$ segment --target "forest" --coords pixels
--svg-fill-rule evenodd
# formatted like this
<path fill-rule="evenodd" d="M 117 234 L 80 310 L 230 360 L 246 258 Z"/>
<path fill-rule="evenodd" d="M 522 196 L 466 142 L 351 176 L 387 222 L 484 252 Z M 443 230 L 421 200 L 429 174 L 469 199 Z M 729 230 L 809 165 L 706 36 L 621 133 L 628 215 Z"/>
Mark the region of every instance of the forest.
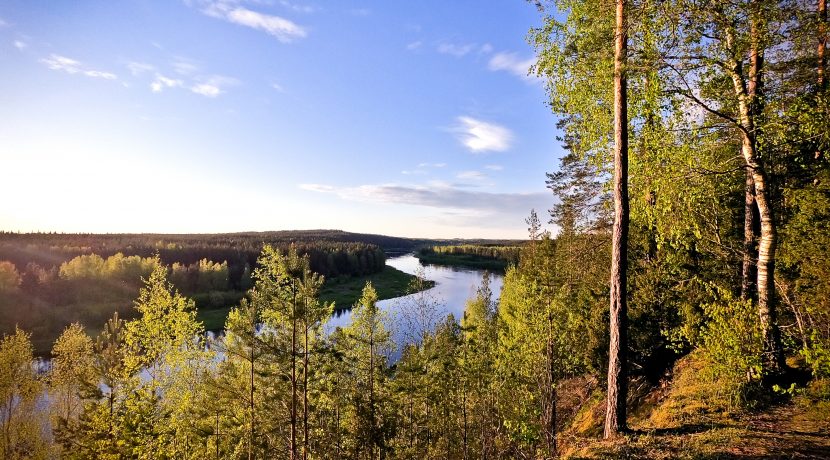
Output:
<path fill-rule="evenodd" d="M 20 327 L 4 335 L 0 347 L 0 458 L 345 458 L 352 459 L 481 458 L 828 458 L 830 452 L 830 133 L 826 0 L 740 0 L 723 2 L 626 0 L 536 1 L 543 23 L 527 36 L 536 53 L 534 72 L 544 80 L 550 108 L 558 117 L 566 154 L 546 177 L 552 204 L 548 214 L 529 213 L 527 240 L 506 272 L 501 293 L 493 292 L 486 274 L 460 317 L 439 317 L 439 301 L 421 289 L 407 313 L 419 329 L 401 343 L 393 340 L 394 319 L 377 305 L 377 292 L 369 282 L 353 308 L 351 325 L 326 331 L 334 307 L 318 298 L 325 274 L 316 273 L 313 255 L 294 246 L 257 245 L 246 292 L 227 318 L 224 337 L 207 340 L 186 290 L 173 284 L 200 259 L 181 261 L 178 273 L 161 247 L 135 261 L 147 276 L 137 287 L 134 315 L 128 320 L 114 313 L 94 337 L 78 324 L 69 325 L 54 343 L 50 368 L 41 372 L 33 364 L 33 333 Z M 205 261 L 193 283 L 215 283 L 224 266 Z M 8 254 L 0 282 L 17 290 L 24 282 L 9 275 L 18 260 Z M 542 229 L 549 216 L 555 234 Z M 106 268 L 110 253 L 98 253 Z"/>
<path fill-rule="evenodd" d="M 519 245 L 506 246 L 502 245 L 481 245 L 466 244 L 462 245 L 444 245 L 425 247 L 418 250 L 416 254 L 421 263 L 430 264 L 445 265 L 478 268 L 502 272 L 510 265 L 514 265 L 518 262 L 521 249 Z"/>
<path fill-rule="evenodd" d="M 87 235 L 7 234 L 0 235 L 0 311 L 4 320 L 0 325 L 0 333 L 13 333 L 16 326 L 32 332 L 37 355 L 48 354 L 53 342 L 67 325 L 76 322 L 96 330 L 116 311 L 126 320 L 134 317 L 133 303 L 143 280 L 151 273 L 156 257 L 169 268 L 169 276 L 175 287 L 194 300 L 202 319 L 210 329 L 221 329 L 229 308 L 237 304 L 252 285 L 251 274 L 262 246 L 265 235 L 230 236 L 213 234 L 203 239 L 192 235 L 166 235 L 167 241 L 159 235 Z M 385 265 L 385 252 L 375 244 L 338 239 L 359 236 L 342 232 L 280 232 L 280 237 L 270 236 L 284 251 L 293 246 L 301 254 L 306 255 L 313 270 L 340 284 L 372 275 L 384 274 L 384 281 L 395 276 Z M 341 308 L 347 308 L 354 300 L 348 300 Z"/>

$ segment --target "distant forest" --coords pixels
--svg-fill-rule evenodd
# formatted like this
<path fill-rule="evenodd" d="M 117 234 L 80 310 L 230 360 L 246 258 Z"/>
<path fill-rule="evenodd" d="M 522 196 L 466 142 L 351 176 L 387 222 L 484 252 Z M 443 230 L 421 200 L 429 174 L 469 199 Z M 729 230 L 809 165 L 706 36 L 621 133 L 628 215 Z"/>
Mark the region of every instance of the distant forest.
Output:
<path fill-rule="evenodd" d="M 88 325 L 102 325 L 116 310 L 124 319 L 135 315 L 132 305 L 143 280 L 152 272 L 155 255 L 169 270 L 170 280 L 177 289 L 194 300 L 199 311 L 225 309 L 237 304 L 253 284 L 251 276 L 256 267 L 263 246 L 267 244 L 285 253 L 292 245 L 300 256 L 307 256 L 311 270 L 327 279 L 362 277 L 379 273 L 383 270 L 388 252 L 394 255 L 410 252 L 428 244 L 447 244 L 440 240 L 412 239 L 330 230 L 253 232 L 222 234 L 89 234 L 0 232 L 0 334 L 11 334 L 19 327 L 31 332 L 37 353 L 46 353 L 62 330 L 73 321 Z M 480 243 L 505 244 L 500 241 L 475 240 Z"/>

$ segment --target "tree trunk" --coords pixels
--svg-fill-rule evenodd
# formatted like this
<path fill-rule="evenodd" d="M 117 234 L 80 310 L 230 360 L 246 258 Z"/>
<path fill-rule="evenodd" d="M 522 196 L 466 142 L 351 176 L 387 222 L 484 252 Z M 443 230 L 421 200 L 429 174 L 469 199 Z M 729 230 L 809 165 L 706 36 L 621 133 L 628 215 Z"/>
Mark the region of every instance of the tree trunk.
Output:
<path fill-rule="evenodd" d="M 757 232 L 757 206 L 755 202 L 755 193 L 752 172 L 747 168 L 746 170 L 744 220 L 744 238 L 742 272 L 741 299 L 745 301 L 748 300 L 756 300 L 756 286 L 755 279 L 757 275 L 755 271 L 755 266 L 757 258 L 756 238 Z"/>
<path fill-rule="evenodd" d="M 304 344 L 303 367 L 303 452 L 303 460 L 308 460 L 309 448 L 308 409 L 308 379 L 309 357 L 309 351 L 308 347 L 309 337 L 307 301 L 304 297 L 303 323 L 304 329 Z"/>
<path fill-rule="evenodd" d="M 297 332 L 296 307 L 296 288 L 292 280 L 292 291 L 293 295 L 292 302 L 292 332 L 291 355 L 291 392 L 290 427 L 291 431 L 290 436 L 290 459 L 293 460 L 296 458 L 297 450 L 296 440 L 297 422 L 297 380 L 296 376 Z"/>
<path fill-rule="evenodd" d="M 255 420 L 254 421 L 255 408 L 254 398 L 255 392 L 255 359 L 256 323 L 257 316 L 255 310 L 252 316 L 251 327 L 252 339 L 250 349 L 250 363 L 251 367 L 250 372 L 249 414 L 250 418 L 250 427 L 248 447 L 248 460 L 253 460 L 253 446 L 254 442 Z"/>
<path fill-rule="evenodd" d="M 738 103 L 739 124 L 742 140 L 741 150 L 755 187 L 755 199 L 760 218 L 760 232 L 757 269 L 757 280 L 758 310 L 764 345 L 762 362 L 765 374 L 779 374 L 784 368 L 783 350 L 779 330 L 776 322 L 774 272 L 777 233 L 768 186 L 769 180 L 757 151 L 756 138 L 756 120 L 759 115 L 760 95 L 763 79 L 763 51 L 760 38 L 761 32 L 758 27 L 760 12 L 753 11 L 751 15 L 751 41 L 749 83 L 745 84 L 741 62 L 734 59 L 730 62 L 729 73 L 731 77 Z M 727 47 L 731 50 L 734 45 L 734 35 L 728 29 L 726 39 Z"/>
<path fill-rule="evenodd" d="M 826 54 L 827 36 L 827 19 L 826 0 L 817 0 L 818 30 L 817 63 L 817 80 L 819 91 L 825 90 L 827 86 L 826 68 L 827 62 Z"/>
<path fill-rule="evenodd" d="M 627 58 L 627 39 L 626 0 L 616 0 L 615 54 L 614 59 L 614 180 L 613 192 L 615 213 L 612 240 L 612 252 L 610 290 L 610 338 L 606 417 L 604 431 L 604 438 L 611 438 L 626 430 L 627 368 L 627 253 L 629 218 L 628 181 L 628 133 L 626 64 Z"/>

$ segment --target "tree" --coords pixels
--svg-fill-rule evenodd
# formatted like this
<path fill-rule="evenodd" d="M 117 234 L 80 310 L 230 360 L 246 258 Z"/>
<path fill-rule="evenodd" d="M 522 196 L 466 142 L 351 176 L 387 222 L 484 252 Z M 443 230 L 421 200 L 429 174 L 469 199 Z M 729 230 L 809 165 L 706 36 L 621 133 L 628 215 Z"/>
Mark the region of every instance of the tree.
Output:
<path fill-rule="evenodd" d="M 194 420 L 190 417 L 195 399 L 193 383 L 200 380 L 210 362 L 210 354 L 203 349 L 203 328 L 195 317 L 195 306 L 193 301 L 181 296 L 167 278 L 167 268 L 157 258 L 155 266 L 134 304 L 141 317 L 126 323 L 124 341 L 126 349 L 125 360 L 125 370 L 130 377 L 146 372 L 147 379 L 129 379 L 130 393 L 125 402 L 126 409 L 134 420 L 127 424 L 130 430 L 128 442 L 139 452 L 174 456 L 186 451 L 189 439 L 192 435 Z"/>
<path fill-rule="evenodd" d="M 616 0 L 615 56 L 614 61 L 614 184 L 613 191 L 615 215 L 612 238 L 610 328 L 609 364 L 606 417 L 604 435 L 608 439 L 627 429 L 626 420 L 626 410 L 628 367 L 627 357 L 628 349 L 627 336 L 628 332 L 627 285 L 629 207 L 628 198 L 628 142 L 627 81 L 626 77 L 628 32 L 626 0 Z"/>
<path fill-rule="evenodd" d="M 47 445 L 42 436 L 42 420 L 36 403 L 41 396 L 42 386 L 36 375 L 33 363 L 33 353 L 29 335 L 18 329 L 11 335 L 4 335 L 0 341 L 0 457 L 7 459 L 40 458 L 47 458 Z"/>
<path fill-rule="evenodd" d="M 387 362 L 394 346 L 386 325 L 386 316 L 377 306 L 377 294 L 371 283 L 367 282 L 361 297 L 352 310 L 352 324 L 345 329 L 346 342 L 343 349 L 344 359 L 351 368 L 351 376 L 347 384 L 351 406 L 349 410 L 350 425 L 349 431 L 354 443 L 352 447 L 353 457 L 373 459 L 378 454 L 383 458 L 386 454 L 386 443 L 390 422 L 387 418 L 388 412 L 386 405 L 387 393 L 386 382 Z"/>
<path fill-rule="evenodd" d="M 48 377 L 52 416 L 52 425 L 57 439 L 66 450 L 71 451 L 74 439 L 79 430 L 79 418 L 84 411 L 84 407 L 100 393 L 97 387 L 99 375 L 96 371 L 95 344 L 79 324 L 74 323 L 67 327 L 55 343 L 52 350 L 52 364 Z"/>

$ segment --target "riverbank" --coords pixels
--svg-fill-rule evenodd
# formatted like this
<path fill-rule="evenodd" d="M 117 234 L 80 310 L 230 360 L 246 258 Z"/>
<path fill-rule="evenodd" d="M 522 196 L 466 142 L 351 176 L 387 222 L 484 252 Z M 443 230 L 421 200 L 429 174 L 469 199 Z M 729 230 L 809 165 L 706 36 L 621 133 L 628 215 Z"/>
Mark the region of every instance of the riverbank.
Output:
<path fill-rule="evenodd" d="M 348 310 L 360 297 L 363 288 L 367 281 L 371 282 L 378 294 L 380 300 L 395 298 L 408 294 L 410 284 L 415 276 L 388 265 L 380 272 L 360 277 L 338 277 L 327 280 L 319 294 L 320 300 L 326 302 L 335 302 L 335 310 Z M 233 306 L 223 307 L 224 308 L 201 309 L 197 310 L 197 319 L 203 323 L 206 330 L 219 330 L 223 328 L 228 315 Z M 434 286 L 434 282 L 428 280 L 424 288 L 430 288 Z"/>
<path fill-rule="evenodd" d="M 471 254 L 451 254 L 429 253 L 419 253 L 415 255 L 422 264 L 427 265 L 453 266 L 458 267 L 486 270 L 499 273 L 504 273 L 509 264 L 507 260 L 497 259 Z"/>

